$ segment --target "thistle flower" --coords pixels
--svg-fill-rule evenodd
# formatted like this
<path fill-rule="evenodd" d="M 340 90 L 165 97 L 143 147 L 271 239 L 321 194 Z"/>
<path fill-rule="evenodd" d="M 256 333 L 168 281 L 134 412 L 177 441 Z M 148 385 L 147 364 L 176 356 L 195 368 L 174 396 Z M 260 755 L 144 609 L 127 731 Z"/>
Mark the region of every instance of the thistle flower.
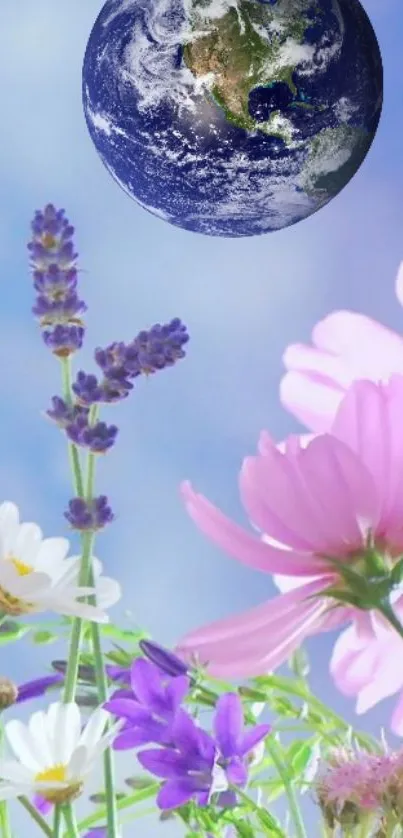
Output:
<path fill-rule="evenodd" d="M 28 245 L 31 261 L 35 289 L 38 295 L 33 310 L 34 315 L 38 317 L 42 330 L 43 340 L 55 355 L 65 358 L 81 347 L 84 335 L 84 325 L 79 316 L 86 311 L 86 305 L 77 295 L 77 254 L 74 250 L 72 238 L 74 230 L 65 216 L 65 210 L 56 210 L 52 204 L 48 204 L 43 211 L 37 210 L 31 225 L 32 238 Z"/>
<path fill-rule="evenodd" d="M 73 528 L 81 531 L 88 530 L 95 531 L 104 527 L 114 519 L 113 513 L 109 505 L 108 499 L 104 494 L 87 502 L 84 498 L 77 497 L 70 500 L 68 506 L 68 510 L 63 514 Z"/>
<path fill-rule="evenodd" d="M 295 344 L 288 346 L 283 358 L 287 371 L 281 382 L 280 392 L 282 404 L 311 430 L 322 432 L 327 431 L 349 386 L 357 379 L 367 379 L 375 382 L 387 379 L 394 373 L 403 373 L 403 337 L 363 314 L 349 311 L 335 311 L 317 324 L 312 333 L 312 345 Z M 403 262 L 401 262 L 396 281 L 396 295 L 403 306 Z"/>
<path fill-rule="evenodd" d="M 258 456 L 245 459 L 240 477 L 242 499 L 253 524 L 264 534 L 260 540 L 229 520 L 206 499 L 185 483 L 182 490 L 188 512 L 203 531 L 231 555 L 250 567 L 289 578 L 289 591 L 237 617 L 232 617 L 193 632 L 180 642 L 177 651 L 185 660 L 196 653 L 217 677 L 245 677 L 263 674 L 283 663 L 307 636 L 339 626 L 343 622 L 356 619 L 362 609 L 375 609 L 387 599 L 396 583 L 391 572 L 403 550 L 403 496 L 400 490 L 403 449 L 401 418 L 403 411 L 403 376 L 394 376 L 386 386 L 366 381 L 354 383 L 342 402 L 329 434 L 320 435 L 308 442 L 295 438 L 288 439 L 282 452 L 265 433 L 261 437 Z"/>
<path fill-rule="evenodd" d="M 46 712 L 40 711 L 32 714 L 28 726 L 17 720 L 9 721 L 5 726 L 6 737 L 16 759 L 12 760 L 0 759 L 0 800 L 10 799 L 23 795 L 39 794 L 48 803 L 66 803 L 81 794 L 86 777 L 92 770 L 101 755 L 116 734 L 116 725 L 104 733 L 108 714 L 99 707 L 89 718 L 82 733 L 82 722 L 79 708 L 75 703 L 65 704 L 56 702 L 51 704 Z"/>
<path fill-rule="evenodd" d="M 79 616 L 85 619 L 106 623 L 109 619 L 102 609 L 102 605 L 111 605 L 120 597 L 120 589 L 117 582 L 101 576 L 100 564 L 95 562 L 96 589 L 77 586 L 80 561 L 80 557 L 65 558 L 69 547 L 68 539 L 54 538 L 43 539 L 41 530 L 35 523 L 20 523 L 18 509 L 13 503 L 7 502 L 0 505 L 0 607 L 4 613 L 15 616 L 49 610 L 65 615 Z M 80 597 L 87 596 L 97 592 L 99 605 L 93 606 L 80 601 Z"/>
<path fill-rule="evenodd" d="M 378 754 L 367 753 L 358 749 L 357 751 L 341 748 L 333 751 L 321 770 L 316 786 L 317 797 L 326 821 L 332 828 L 337 824 L 345 828 L 350 828 L 366 821 L 367 815 L 372 813 L 378 820 L 386 812 L 384 808 L 392 778 L 396 777 L 397 754 L 392 753 Z"/>

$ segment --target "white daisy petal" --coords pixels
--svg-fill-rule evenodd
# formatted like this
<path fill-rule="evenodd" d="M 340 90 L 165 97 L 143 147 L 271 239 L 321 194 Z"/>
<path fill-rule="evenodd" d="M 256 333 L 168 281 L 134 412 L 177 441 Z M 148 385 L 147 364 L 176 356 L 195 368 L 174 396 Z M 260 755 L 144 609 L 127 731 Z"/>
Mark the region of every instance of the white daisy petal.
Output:
<path fill-rule="evenodd" d="M 88 755 L 87 748 L 81 744 L 75 750 L 72 755 L 68 765 L 68 778 L 73 781 L 81 779 L 88 771 L 89 766 L 88 761 Z"/>
<path fill-rule="evenodd" d="M 15 541 L 14 548 L 17 558 L 24 560 L 28 564 L 34 563 L 42 538 L 42 532 L 38 525 L 31 523 L 24 523 L 20 525 Z"/>
<path fill-rule="evenodd" d="M 17 783 L 31 784 L 33 776 L 33 772 L 24 765 L 17 761 L 11 760 L 0 760 L 0 779 Z"/>
<path fill-rule="evenodd" d="M 26 789 L 23 785 L 20 787 L 16 785 L 2 784 L 0 781 L 0 800 L 4 801 L 5 800 L 13 799 L 25 793 Z"/>
<path fill-rule="evenodd" d="M 69 548 L 69 541 L 65 538 L 45 538 L 40 545 L 36 558 L 35 567 L 46 572 L 51 572 L 58 564 L 63 565 L 64 559 L 66 558 Z"/>
<path fill-rule="evenodd" d="M 15 755 L 26 767 L 35 772 L 40 771 L 43 766 L 40 756 L 36 753 L 36 743 L 32 741 L 32 736 L 27 726 L 18 720 L 12 720 L 5 725 L 5 732 L 11 748 Z"/>
<path fill-rule="evenodd" d="M 96 589 L 97 601 L 100 606 L 104 608 L 107 608 L 117 603 L 121 597 L 121 586 L 117 581 L 111 578 L 102 576 L 96 582 Z"/>
<path fill-rule="evenodd" d="M 37 711 L 30 716 L 28 726 L 33 742 L 32 750 L 42 768 L 45 768 L 52 764 L 54 757 L 51 738 L 49 734 L 49 728 L 47 714 L 43 711 Z"/>
<path fill-rule="evenodd" d="M 68 616 L 77 616 L 87 620 L 102 623 L 108 623 L 109 619 L 108 615 L 100 609 L 94 606 L 90 605 L 70 599 L 65 598 L 61 599 L 60 594 L 57 600 L 52 601 L 52 609 L 58 613 Z"/>
<path fill-rule="evenodd" d="M 91 715 L 80 738 L 79 743 L 80 745 L 84 745 L 90 752 L 96 743 L 100 740 L 104 731 L 106 723 L 110 717 L 108 712 L 102 708 L 97 708 Z"/>
<path fill-rule="evenodd" d="M 59 704 L 58 725 L 56 732 L 56 743 L 58 758 L 62 764 L 68 764 L 80 738 L 81 720 L 79 706 L 73 702 L 68 704 Z"/>

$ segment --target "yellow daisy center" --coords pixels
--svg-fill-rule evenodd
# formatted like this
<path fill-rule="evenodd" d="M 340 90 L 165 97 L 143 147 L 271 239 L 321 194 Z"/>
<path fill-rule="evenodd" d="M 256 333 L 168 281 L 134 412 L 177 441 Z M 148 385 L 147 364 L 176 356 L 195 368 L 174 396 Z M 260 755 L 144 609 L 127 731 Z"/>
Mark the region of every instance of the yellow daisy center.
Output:
<path fill-rule="evenodd" d="M 17 571 L 20 576 L 25 576 L 31 574 L 33 571 L 33 567 L 27 564 L 16 557 L 10 556 L 9 559 Z"/>
<path fill-rule="evenodd" d="M 38 773 L 35 777 L 35 782 L 65 782 L 66 780 L 67 769 L 65 765 L 59 764 Z"/>
<path fill-rule="evenodd" d="M 83 786 L 82 781 L 73 781 L 68 784 L 67 773 L 67 767 L 63 764 L 58 764 L 38 773 L 35 777 L 35 782 L 43 784 L 57 782 L 67 784 L 63 787 L 59 788 L 46 788 L 41 787 L 40 792 L 41 797 L 54 804 L 62 805 L 70 802 L 76 798 L 81 794 Z"/>

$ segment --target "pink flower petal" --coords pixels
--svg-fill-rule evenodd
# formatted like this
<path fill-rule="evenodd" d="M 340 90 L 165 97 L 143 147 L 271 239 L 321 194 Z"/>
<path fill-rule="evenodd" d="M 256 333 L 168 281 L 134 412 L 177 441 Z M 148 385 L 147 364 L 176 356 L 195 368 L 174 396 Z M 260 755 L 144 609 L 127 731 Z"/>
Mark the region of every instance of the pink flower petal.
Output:
<path fill-rule="evenodd" d="M 306 427 L 317 432 L 324 432 L 328 430 L 341 401 L 345 391 L 336 385 L 332 380 L 320 378 L 310 373 L 304 373 L 297 371 L 288 371 L 282 379 L 280 385 L 280 399 L 283 406 L 288 410 Z"/>
<path fill-rule="evenodd" d="M 401 305 L 403 305 L 403 260 L 399 266 L 399 267 L 396 279 L 395 286 L 396 295 Z"/>
<path fill-rule="evenodd" d="M 403 736 L 403 692 L 401 692 L 392 714 L 390 725 L 392 732 L 399 736 Z"/>
<path fill-rule="evenodd" d="M 262 531 L 295 549 L 330 555 L 343 555 L 363 545 L 362 519 L 377 522 L 378 504 L 377 492 L 370 475 L 345 444 L 327 434 L 313 439 L 306 448 L 300 450 L 298 456 L 288 457 L 273 446 L 270 455 L 268 446 L 264 457 L 245 458 L 241 472 L 240 481 L 241 497 L 250 517 Z M 321 569 L 318 563 L 317 572 Z"/>
<path fill-rule="evenodd" d="M 316 325 L 312 334 L 312 346 L 294 344 L 288 347 L 283 357 L 287 372 L 280 385 L 281 402 L 308 427 L 317 431 L 327 430 L 340 402 L 341 395 L 354 380 L 365 378 L 374 381 L 385 379 L 394 373 L 403 373 L 403 340 L 399 335 L 373 320 L 361 314 L 347 311 L 335 311 Z M 396 289 L 399 298 L 403 298 L 403 280 L 399 271 Z"/>
<path fill-rule="evenodd" d="M 291 592 L 275 598 L 240 615 L 215 622 L 184 637 L 178 645 L 177 652 L 187 658 L 197 653 L 202 663 L 208 663 L 208 670 L 212 674 L 229 677 L 246 677 L 252 674 L 260 674 L 281 664 L 307 635 L 320 631 L 324 613 L 328 606 L 328 602 L 321 599 L 307 599 L 310 595 L 320 592 L 325 586 L 323 580 L 317 580 Z"/>
<path fill-rule="evenodd" d="M 188 513 L 202 531 L 206 535 L 230 555 L 250 567 L 267 573 L 279 572 L 285 575 L 289 574 L 304 576 L 313 576 L 318 570 L 318 565 L 312 556 L 296 551 L 286 551 L 267 544 L 247 532 L 229 519 L 203 496 L 195 492 L 189 482 L 184 482 L 181 487 L 181 491 Z"/>
<path fill-rule="evenodd" d="M 377 385 L 369 381 L 358 381 L 353 384 L 343 401 L 333 423 L 332 432 L 355 451 L 372 476 L 378 491 L 380 508 L 377 532 L 378 536 L 385 536 L 390 540 L 390 529 L 396 530 L 396 538 L 403 540 L 402 522 L 403 516 L 403 437 L 401 433 L 401 420 L 403 409 L 403 376 L 394 375 L 387 385 Z"/>

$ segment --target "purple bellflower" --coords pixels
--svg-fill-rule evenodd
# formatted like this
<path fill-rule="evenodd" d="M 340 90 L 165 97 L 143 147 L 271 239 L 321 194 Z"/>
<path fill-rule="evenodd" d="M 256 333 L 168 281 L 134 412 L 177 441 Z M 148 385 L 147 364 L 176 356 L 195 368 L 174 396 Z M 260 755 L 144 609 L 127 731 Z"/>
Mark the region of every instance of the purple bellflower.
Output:
<path fill-rule="evenodd" d="M 107 710 L 116 716 L 124 718 L 126 722 L 124 727 L 114 741 L 114 748 L 118 750 L 128 749 L 151 742 L 166 743 L 172 742 L 170 728 L 181 703 L 189 690 L 189 679 L 184 675 L 173 678 L 165 675 L 149 661 L 139 658 L 132 663 L 130 677 L 131 693 L 127 690 L 119 691 L 104 705 Z"/>
<path fill-rule="evenodd" d="M 261 724 L 245 731 L 241 699 L 234 693 L 227 693 L 219 698 L 213 723 L 214 738 L 198 727 L 193 718 L 181 707 L 177 712 L 170 730 L 171 746 L 140 751 L 137 756 L 141 765 L 152 773 L 165 780 L 157 798 L 157 804 L 162 809 L 175 808 L 194 798 L 199 805 L 206 805 L 216 791 L 220 793 L 218 803 L 226 806 L 235 804 L 236 798 L 234 791 L 228 790 L 230 786 L 245 787 L 248 779 L 248 761 L 251 753 L 270 731 L 270 724 Z"/>

